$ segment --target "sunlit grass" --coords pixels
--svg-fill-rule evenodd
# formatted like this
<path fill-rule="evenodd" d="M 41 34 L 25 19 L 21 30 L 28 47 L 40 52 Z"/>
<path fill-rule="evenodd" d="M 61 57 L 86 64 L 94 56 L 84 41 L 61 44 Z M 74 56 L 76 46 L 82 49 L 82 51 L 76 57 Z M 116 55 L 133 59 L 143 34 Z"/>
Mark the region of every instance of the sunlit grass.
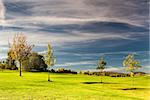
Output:
<path fill-rule="evenodd" d="M 47 79 L 47 73 L 39 73 L 23 72 L 23 76 L 19 78 L 19 72 L 17 71 L 0 71 L 0 99 L 9 100 L 38 100 L 84 100 L 128 100 L 148 100 L 150 94 L 149 85 L 150 76 L 147 76 L 135 77 L 133 83 L 132 78 L 128 77 L 117 77 L 119 78 L 111 77 L 103 77 L 103 84 L 97 82 L 100 82 L 100 76 L 92 76 L 82 75 L 62 74 L 51 74 L 51 80 L 54 82 L 48 82 Z M 129 90 L 133 88 L 137 88 L 134 90 Z M 123 89 L 127 89 L 128 90 L 123 90 Z"/>

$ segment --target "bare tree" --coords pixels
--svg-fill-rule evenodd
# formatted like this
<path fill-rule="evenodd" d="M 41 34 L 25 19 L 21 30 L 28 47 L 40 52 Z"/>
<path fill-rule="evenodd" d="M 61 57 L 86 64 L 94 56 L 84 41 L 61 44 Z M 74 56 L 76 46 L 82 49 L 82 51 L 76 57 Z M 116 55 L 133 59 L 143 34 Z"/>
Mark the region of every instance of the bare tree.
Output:
<path fill-rule="evenodd" d="M 20 76 L 22 76 L 22 62 L 27 59 L 28 59 L 31 54 L 31 53 L 33 46 L 34 45 L 30 45 L 27 43 L 26 36 L 23 34 L 16 34 L 13 39 L 12 43 L 9 44 L 9 49 L 11 50 L 9 50 L 11 54 L 10 53 L 11 58 L 18 62 L 19 63 L 20 71 Z"/>
<path fill-rule="evenodd" d="M 130 76 L 133 77 L 134 75 L 134 70 L 135 70 L 141 67 L 140 64 L 140 62 L 134 59 L 134 54 L 129 54 L 128 57 L 127 55 L 123 61 L 123 66 L 126 67 L 127 72 L 128 71 L 130 71 Z"/>
<path fill-rule="evenodd" d="M 106 64 L 105 60 L 101 57 L 98 62 L 98 66 L 97 69 L 99 69 L 101 73 L 102 73 L 105 68 Z M 101 77 L 101 84 L 102 82 L 102 75 Z"/>
<path fill-rule="evenodd" d="M 128 71 L 130 71 L 130 77 L 132 77 L 132 84 L 134 87 L 134 70 L 139 69 L 137 68 L 141 68 L 140 63 L 140 62 L 134 59 L 134 54 L 129 54 L 128 57 L 127 55 L 123 61 L 123 66 L 126 67 L 127 72 Z M 135 89 L 137 88 L 133 88 L 131 89 Z"/>
<path fill-rule="evenodd" d="M 53 54 L 53 50 L 51 45 L 50 44 L 49 42 L 48 44 L 47 51 L 45 57 L 45 62 L 48 66 L 48 81 L 52 81 L 50 79 L 50 71 L 49 73 L 50 67 L 54 66 L 55 62 L 56 59 L 54 58 Z"/>

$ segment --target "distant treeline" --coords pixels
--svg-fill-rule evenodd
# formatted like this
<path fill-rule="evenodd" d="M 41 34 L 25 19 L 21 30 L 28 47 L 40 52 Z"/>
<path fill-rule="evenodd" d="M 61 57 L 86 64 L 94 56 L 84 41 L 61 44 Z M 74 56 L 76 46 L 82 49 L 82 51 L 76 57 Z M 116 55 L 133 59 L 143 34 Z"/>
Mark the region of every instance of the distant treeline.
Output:
<path fill-rule="evenodd" d="M 56 69 L 53 69 L 49 70 L 50 71 L 48 72 L 55 73 L 61 73 L 76 74 L 81 74 L 88 75 L 103 76 L 118 77 L 130 77 L 130 74 L 128 73 L 126 73 L 113 72 L 109 71 L 97 72 L 84 71 L 77 72 L 69 69 L 60 68 Z M 25 64 L 23 68 L 24 68 L 24 71 L 37 72 L 42 72 L 40 71 L 46 72 L 48 71 L 47 68 L 46 70 L 47 66 L 42 60 L 40 65 L 40 63 L 39 61 L 37 62 L 36 63 L 37 59 L 33 59 L 35 57 L 35 55 L 38 56 L 40 56 L 36 54 L 38 53 L 35 53 L 33 54 L 34 56 L 32 59 L 32 63 L 33 64 L 27 63 L 31 66 L 25 67 Z M 14 65 L 16 64 L 9 66 L 8 63 L 4 62 L 0 62 L 0 69 L 7 69 L 14 70 L 18 70 L 18 68 Z M 134 76 L 142 76 L 146 74 L 145 72 L 134 72 Z M 41 67 L 41 65 L 42 64 L 44 64 L 44 67 Z M 40 58 L 42 57 L 41 55 Z"/>
<path fill-rule="evenodd" d="M 101 72 L 94 72 L 86 71 L 84 72 L 80 71 L 79 74 L 90 75 L 103 76 L 117 77 L 130 77 L 130 74 L 126 73 L 112 72 L 108 71 L 107 73 L 107 71 Z M 145 72 L 134 72 L 134 76 L 142 76 L 146 74 Z"/>
<path fill-rule="evenodd" d="M 123 73 L 115 72 L 107 71 L 101 72 L 97 72 L 83 71 L 78 72 L 70 70 L 70 69 L 59 68 L 55 70 L 53 69 L 50 70 L 51 73 L 63 73 L 76 74 L 92 75 L 99 76 L 104 76 L 117 77 L 130 77 L 130 74 L 128 73 Z M 145 72 L 134 72 L 134 76 L 142 76 L 146 74 Z"/>

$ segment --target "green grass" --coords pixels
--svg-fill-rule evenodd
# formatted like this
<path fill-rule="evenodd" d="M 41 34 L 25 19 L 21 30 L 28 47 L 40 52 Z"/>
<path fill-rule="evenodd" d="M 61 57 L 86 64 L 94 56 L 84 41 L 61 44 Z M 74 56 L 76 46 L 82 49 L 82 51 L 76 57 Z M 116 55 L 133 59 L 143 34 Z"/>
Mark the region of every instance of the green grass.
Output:
<path fill-rule="evenodd" d="M 17 71 L 8 71 L 4 70 L 6 71 L 0 71 L 0 100 L 148 100 L 149 98 L 150 92 L 149 88 L 150 76 L 146 76 L 136 77 L 134 79 L 134 86 L 132 83 L 132 78 L 128 77 L 120 77 L 116 78 L 110 77 L 103 77 L 104 84 L 98 83 L 95 82 L 100 82 L 100 76 L 93 76 L 81 75 L 61 74 L 51 74 L 51 80 L 54 82 L 48 82 L 47 79 L 47 73 L 39 73 L 23 72 L 23 76 L 19 78 L 19 72 Z M 124 89 L 129 89 L 131 88 L 138 88 L 135 90 L 121 90 Z M 92 83 L 93 81 L 93 84 L 88 84 L 85 82 L 89 82 Z"/>

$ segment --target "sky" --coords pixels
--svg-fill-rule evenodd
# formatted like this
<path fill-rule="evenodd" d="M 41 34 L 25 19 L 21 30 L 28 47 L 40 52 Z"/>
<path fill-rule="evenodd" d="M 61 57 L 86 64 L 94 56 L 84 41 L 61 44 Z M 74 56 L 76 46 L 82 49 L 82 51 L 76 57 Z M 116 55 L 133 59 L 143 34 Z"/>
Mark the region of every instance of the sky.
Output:
<path fill-rule="evenodd" d="M 109 71 L 123 71 L 122 62 L 125 56 L 131 53 L 135 53 L 135 58 L 140 61 L 142 66 L 144 67 L 139 70 L 142 71 L 149 72 L 149 65 L 150 67 L 149 58 L 149 0 L 0 0 L 0 59 L 6 58 L 7 53 L 8 49 L 8 41 L 11 41 L 15 34 L 22 33 L 26 35 L 29 43 L 35 45 L 33 51 L 41 53 L 45 52 L 47 48 L 47 43 L 49 42 L 52 44 L 56 58 L 56 65 L 52 68 L 65 68 L 75 70 L 96 70 L 98 59 L 103 56 L 107 63 L 106 70 Z"/>

